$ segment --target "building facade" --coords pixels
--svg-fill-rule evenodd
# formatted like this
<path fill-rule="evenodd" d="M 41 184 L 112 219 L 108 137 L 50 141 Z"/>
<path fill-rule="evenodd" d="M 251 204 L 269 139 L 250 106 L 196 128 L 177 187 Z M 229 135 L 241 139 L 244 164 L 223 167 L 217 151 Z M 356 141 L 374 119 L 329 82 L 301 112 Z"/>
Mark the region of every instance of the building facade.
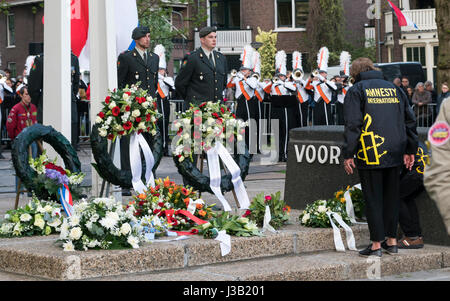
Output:
<path fill-rule="evenodd" d="M 438 57 L 439 45 L 436 21 L 435 20 L 436 12 L 433 0 L 394 0 L 392 2 L 402 9 L 403 14 L 411 19 L 417 25 L 418 29 L 407 27 L 399 27 L 397 19 L 390 8 L 385 7 L 383 12 L 381 26 L 381 33 L 380 35 L 382 43 L 381 52 L 382 62 L 395 62 L 399 61 L 406 62 L 420 62 L 423 67 L 426 79 L 436 83 L 437 61 Z"/>
<path fill-rule="evenodd" d="M 272 31 L 278 33 L 277 49 L 286 51 L 288 55 L 288 66 L 290 66 L 291 53 L 297 50 L 304 54 L 304 62 L 309 55 L 317 55 L 305 53 L 304 40 L 309 9 L 309 0 L 197 0 L 190 4 L 186 4 L 181 1 L 168 4 L 172 6 L 173 12 L 170 21 L 175 29 L 191 28 L 188 34 L 174 39 L 174 48 L 168 64 L 169 74 L 173 75 L 177 74 L 184 56 L 190 51 L 200 46 L 198 31 L 201 26 L 216 26 L 218 38 L 217 49 L 227 56 L 229 70 L 238 68 L 240 64 L 239 58 L 244 46 L 255 41 L 258 27 L 265 31 Z M 43 0 L 7 0 L 10 6 L 8 15 L 0 14 L 0 52 L 1 58 L 0 69 L 8 68 L 14 71 L 14 75 L 21 74 L 23 69 L 26 58 L 29 54 L 29 44 L 43 42 Z M 374 31 L 366 12 L 370 4 L 365 1 L 343 0 L 345 21 L 346 27 L 344 31 L 348 40 L 355 45 L 363 46 L 366 38 L 374 37 Z M 208 15 L 205 23 L 193 29 L 191 17 L 204 12 Z M 304 66 L 307 72 L 308 66 Z"/>

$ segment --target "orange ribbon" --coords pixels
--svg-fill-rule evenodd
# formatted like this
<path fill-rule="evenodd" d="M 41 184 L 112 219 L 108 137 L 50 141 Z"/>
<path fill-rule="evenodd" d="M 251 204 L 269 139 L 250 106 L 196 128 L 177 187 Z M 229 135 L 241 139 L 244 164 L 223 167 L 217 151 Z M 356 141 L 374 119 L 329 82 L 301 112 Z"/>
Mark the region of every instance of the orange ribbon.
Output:
<path fill-rule="evenodd" d="M 158 93 L 162 99 L 166 98 L 166 96 L 162 90 L 158 81 L 157 87 Z"/>
<path fill-rule="evenodd" d="M 297 93 L 298 99 L 300 103 L 304 103 L 304 100 L 299 90 L 297 90 Z"/>
<path fill-rule="evenodd" d="M 275 89 L 276 93 L 280 96 L 282 96 L 282 94 L 278 86 L 276 86 Z"/>
<path fill-rule="evenodd" d="M 243 94 L 247 101 L 249 101 L 251 98 L 248 94 L 245 89 L 242 80 L 241 82 L 240 80 L 239 85 L 241 89 L 242 94 Z"/>
<path fill-rule="evenodd" d="M 316 87 L 320 95 L 324 101 L 328 104 L 330 103 L 330 101 L 325 94 L 322 89 L 320 85 L 317 85 Z"/>
<path fill-rule="evenodd" d="M 255 89 L 255 94 L 257 98 L 260 102 L 263 102 L 263 99 L 259 92 L 256 90 Z"/>

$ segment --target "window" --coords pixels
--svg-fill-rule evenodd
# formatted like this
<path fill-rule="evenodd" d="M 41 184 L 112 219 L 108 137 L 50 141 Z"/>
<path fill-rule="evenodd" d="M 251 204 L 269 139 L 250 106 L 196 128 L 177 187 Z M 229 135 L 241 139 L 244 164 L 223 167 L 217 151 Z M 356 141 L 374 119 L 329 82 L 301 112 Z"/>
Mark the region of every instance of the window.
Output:
<path fill-rule="evenodd" d="M 309 10 L 309 0 L 275 0 L 276 22 L 276 29 L 292 29 L 305 28 L 308 16 Z"/>
<path fill-rule="evenodd" d="M 240 29 L 240 0 L 210 0 L 210 8 L 211 26 L 215 26 L 219 29 Z"/>
<path fill-rule="evenodd" d="M 7 39 L 8 47 L 12 47 L 15 46 L 15 18 L 14 14 L 11 14 L 7 15 Z"/>
<path fill-rule="evenodd" d="M 11 78 L 15 78 L 17 75 L 16 63 L 14 62 L 8 62 L 8 69 L 12 70 L 11 71 Z"/>
<path fill-rule="evenodd" d="M 412 62 L 420 62 L 423 68 L 424 73 L 426 78 L 427 76 L 427 71 L 425 51 L 425 47 L 407 47 L 406 50 L 407 61 Z"/>

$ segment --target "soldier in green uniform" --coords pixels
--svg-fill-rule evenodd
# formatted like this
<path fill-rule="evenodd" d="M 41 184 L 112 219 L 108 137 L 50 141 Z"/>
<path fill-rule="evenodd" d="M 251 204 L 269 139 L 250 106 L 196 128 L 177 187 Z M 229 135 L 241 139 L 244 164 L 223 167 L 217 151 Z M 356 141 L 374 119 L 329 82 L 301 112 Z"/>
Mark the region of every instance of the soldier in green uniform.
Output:
<path fill-rule="evenodd" d="M 150 45 L 150 33 L 149 28 L 140 26 L 134 29 L 132 33 L 132 38 L 135 42 L 136 46 L 133 50 L 125 52 L 119 55 L 117 64 L 118 70 L 118 87 L 122 90 L 126 85 L 130 86 L 139 82 L 140 83 L 139 87 L 148 91 L 148 95 L 152 97 L 156 97 L 158 78 L 159 60 L 159 56 L 154 53 L 149 51 Z M 121 166 L 122 170 L 127 170 L 131 171 L 129 155 L 129 137 L 124 136 L 121 140 L 120 149 L 121 147 Z M 122 189 L 122 195 L 131 195 L 130 191 L 127 189 Z M 149 140 L 148 136 L 144 134 L 144 137 Z"/>
<path fill-rule="evenodd" d="M 135 40 L 136 46 L 133 50 L 124 52 L 118 56 L 118 88 L 123 88 L 127 85 L 131 86 L 133 84 L 140 82 L 139 87 L 145 90 L 148 90 L 150 96 L 155 97 L 158 78 L 159 57 L 155 53 L 148 51 L 150 44 L 150 35 L 148 27 L 138 27 L 133 30 L 132 39 Z"/>
<path fill-rule="evenodd" d="M 191 103 L 197 105 L 201 104 L 202 102 L 209 101 L 217 102 L 223 100 L 223 92 L 226 86 L 227 63 L 225 56 L 219 52 L 214 50 L 216 46 L 216 28 L 212 27 L 205 27 L 200 30 L 199 34 L 201 43 L 201 47 L 192 52 L 184 59 L 182 67 L 175 81 L 175 87 L 180 96 L 184 99 L 185 108 L 189 107 Z"/>

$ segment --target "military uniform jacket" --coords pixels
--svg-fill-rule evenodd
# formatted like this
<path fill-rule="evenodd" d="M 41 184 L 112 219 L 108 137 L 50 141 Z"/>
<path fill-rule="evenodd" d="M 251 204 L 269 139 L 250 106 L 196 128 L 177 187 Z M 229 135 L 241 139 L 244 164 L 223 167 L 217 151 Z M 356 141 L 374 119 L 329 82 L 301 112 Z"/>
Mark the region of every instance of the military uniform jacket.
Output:
<path fill-rule="evenodd" d="M 344 108 L 345 128 L 344 135 L 345 143 L 343 152 L 345 159 L 357 157 L 356 163 L 359 169 L 371 169 L 395 167 L 403 165 L 403 154 L 416 154 L 418 143 L 415 117 L 408 103 L 406 95 L 396 86 L 392 83 L 385 81 L 381 72 L 377 71 L 368 71 L 360 74 L 356 84 L 349 89 L 344 100 Z"/>
<path fill-rule="evenodd" d="M 130 86 L 140 81 L 140 88 L 147 90 L 150 96 L 155 97 L 156 95 L 158 78 L 159 60 L 159 56 L 151 52 L 147 52 L 147 61 L 146 63 L 136 49 L 130 51 L 127 51 L 119 55 L 118 62 L 118 85 L 119 89 L 125 88 L 126 84 Z"/>
<path fill-rule="evenodd" d="M 186 104 L 191 103 L 198 105 L 206 101 L 210 101 L 217 102 L 223 100 L 223 92 L 226 86 L 227 77 L 226 74 L 227 68 L 226 57 L 219 52 L 213 51 L 215 63 L 215 67 L 211 65 L 208 58 L 200 47 L 199 48 L 186 57 L 179 73 L 175 81 L 175 87 L 180 96 L 184 99 Z"/>

